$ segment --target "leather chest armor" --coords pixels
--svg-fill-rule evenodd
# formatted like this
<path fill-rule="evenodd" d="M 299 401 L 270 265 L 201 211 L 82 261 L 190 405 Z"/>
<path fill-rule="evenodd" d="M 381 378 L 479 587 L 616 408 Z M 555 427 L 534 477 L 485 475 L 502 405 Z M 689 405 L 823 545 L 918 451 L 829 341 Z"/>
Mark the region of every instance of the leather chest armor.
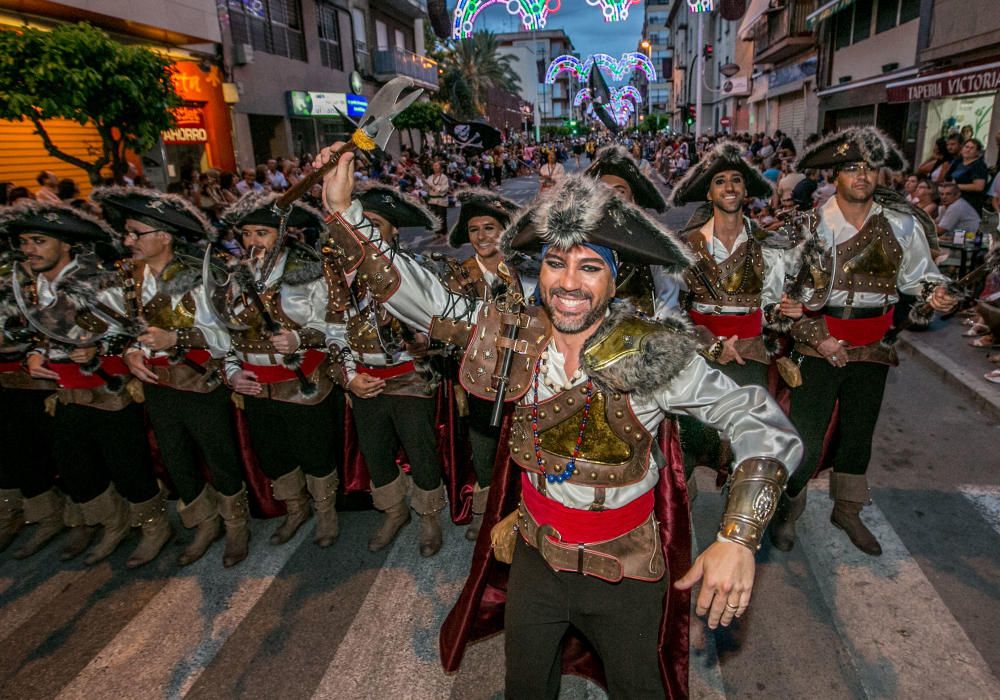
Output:
<path fill-rule="evenodd" d="M 142 306 L 142 314 L 148 325 L 167 330 L 190 328 L 194 326 L 196 306 L 193 298 L 190 292 L 185 293 L 177 305 L 173 306 L 170 296 L 158 291 L 147 303 Z"/>
<path fill-rule="evenodd" d="M 275 349 L 271 342 L 261 314 L 254 304 L 250 299 L 244 299 L 244 306 L 242 310 L 235 318 L 236 322 L 247 327 L 245 330 L 231 332 L 233 347 L 238 351 L 245 354 L 257 354 L 280 355 Z M 284 329 L 299 331 L 301 327 L 287 316 L 281 306 L 281 283 L 266 288 L 260 295 L 262 301 L 269 314 Z"/>
<path fill-rule="evenodd" d="M 574 474 L 568 479 L 570 483 L 600 488 L 625 486 L 643 480 L 649 466 L 652 437 L 635 416 L 626 395 L 616 392 L 608 394 L 598 390 L 592 396 L 588 423 L 582 440 Z M 580 413 L 585 406 L 586 386 L 581 384 L 538 404 L 538 434 L 543 463 L 540 471 L 535 451 L 532 427 L 532 406 L 519 405 L 515 408 L 509 442 L 511 456 L 518 465 L 529 471 L 559 476 L 572 456 L 579 431 Z"/>
<path fill-rule="evenodd" d="M 370 305 L 359 313 L 350 317 L 346 324 L 346 337 L 349 348 L 357 354 L 385 354 L 390 355 L 403 349 L 403 325 L 385 309 L 370 301 Z"/>
<path fill-rule="evenodd" d="M 654 314 L 655 287 L 651 271 L 648 265 L 629 263 L 622 263 L 619 267 L 619 272 L 616 284 L 616 297 L 626 299 L 632 302 L 637 311 L 649 316 Z"/>
<path fill-rule="evenodd" d="M 693 268 L 685 271 L 684 275 L 688 290 L 688 302 L 723 307 L 742 307 L 753 309 L 761 307 L 761 295 L 764 289 L 765 267 L 761 245 L 751 237 L 748 241 L 740 244 L 724 262 L 717 263 L 707 249 L 704 237 L 698 232 L 694 232 L 689 239 L 689 244 L 698 258 Z M 713 297 L 705 279 L 712 285 L 719 298 Z"/>
<path fill-rule="evenodd" d="M 473 295 L 481 300 L 486 298 L 488 287 L 486 280 L 474 256 L 459 264 L 449 259 L 448 269 L 442 277 L 442 281 L 450 292 L 467 295 Z"/>
<path fill-rule="evenodd" d="M 834 272 L 834 289 L 846 291 L 850 294 L 858 292 L 886 294 L 894 294 L 898 272 L 903 256 L 903 251 L 891 228 L 889 221 L 881 213 L 871 217 L 862 229 L 853 237 L 837 245 L 836 253 L 837 268 Z"/>

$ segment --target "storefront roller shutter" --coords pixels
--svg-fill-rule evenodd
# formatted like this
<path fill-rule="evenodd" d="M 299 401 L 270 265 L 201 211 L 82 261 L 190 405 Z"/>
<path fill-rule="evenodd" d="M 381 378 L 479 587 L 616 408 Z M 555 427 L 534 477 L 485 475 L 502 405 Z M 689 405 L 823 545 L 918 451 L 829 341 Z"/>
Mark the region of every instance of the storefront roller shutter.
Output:
<path fill-rule="evenodd" d="M 791 137 L 797 148 L 801 151 L 807 135 L 805 128 L 806 112 L 806 101 L 799 91 L 795 93 L 779 97 L 778 128 L 785 134 Z"/>
<path fill-rule="evenodd" d="M 0 121 L 0 181 L 13 183 L 17 186 L 26 186 L 33 192 L 38 189 L 36 178 L 41 170 L 53 171 L 60 179 L 70 178 L 76 181 L 84 197 L 91 191 L 91 185 L 86 172 L 62 160 L 50 156 L 43 146 L 41 138 L 35 133 L 33 125 L 29 122 Z M 54 119 L 45 122 L 45 127 L 53 142 L 58 148 L 86 161 L 95 161 L 101 151 L 101 141 L 94 127 L 66 120 Z"/>

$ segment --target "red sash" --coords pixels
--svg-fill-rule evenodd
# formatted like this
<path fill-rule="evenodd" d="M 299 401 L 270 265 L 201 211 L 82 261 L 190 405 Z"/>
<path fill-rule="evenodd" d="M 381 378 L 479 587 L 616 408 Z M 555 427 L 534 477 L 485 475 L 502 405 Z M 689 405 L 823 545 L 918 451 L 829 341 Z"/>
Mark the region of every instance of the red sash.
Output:
<path fill-rule="evenodd" d="M 21 362 L 11 361 L 13 362 L 0 362 L 0 373 L 9 373 L 20 372 L 24 369 Z"/>
<path fill-rule="evenodd" d="M 654 494 L 652 490 L 642 495 L 621 508 L 598 511 L 581 510 L 564 506 L 556 501 L 543 496 L 533 485 L 527 472 L 522 474 L 522 498 L 525 506 L 539 525 L 550 525 L 559 533 L 563 542 L 574 544 L 603 542 L 623 535 L 642 525 L 649 518 L 654 506 Z"/>
<path fill-rule="evenodd" d="M 259 365 L 247 363 L 243 363 L 241 368 L 256 375 L 256 381 L 261 384 L 270 384 L 299 379 L 296 372 L 283 365 Z M 302 360 L 300 368 L 303 375 L 309 377 L 326 358 L 326 353 L 318 350 L 307 350 Z"/>
<path fill-rule="evenodd" d="M 708 328 L 715 336 L 728 338 L 734 335 L 741 339 L 751 338 L 760 336 L 762 332 L 762 310 L 758 309 L 751 313 L 742 315 L 728 314 L 705 314 L 691 309 L 688 313 L 694 323 Z"/>
<path fill-rule="evenodd" d="M 201 349 L 194 349 L 186 352 L 184 356 L 189 360 L 200 365 L 204 365 L 211 359 L 211 355 L 207 350 Z M 147 366 L 168 366 L 172 364 L 176 364 L 176 362 L 171 362 L 171 358 L 167 356 L 160 356 L 153 358 L 146 358 L 145 362 Z"/>
<path fill-rule="evenodd" d="M 865 346 L 881 341 L 892 325 L 893 319 L 893 311 L 891 308 L 886 314 L 877 317 L 858 319 L 841 319 L 829 316 L 825 316 L 827 327 L 831 335 L 839 340 L 845 340 L 853 346 Z"/>
<path fill-rule="evenodd" d="M 355 370 L 358 373 L 365 374 L 380 379 L 388 379 L 400 376 L 415 371 L 415 367 L 413 361 L 408 361 L 397 365 L 385 367 L 377 367 L 358 364 Z"/>
<path fill-rule="evenodd" d="M 68 389 L 88 389 L 97 388 L 105 385 L 105 380 L 93 373 L 87 373 L 82 370 L 80 365 L 74 362 L 54 362 L 44 365 L 59 375 L 58 387 Z M 116 376 L 123 376 L 131 373 L 121 357 L 117 356 L 100 357 L 100 369 L 109 375 Z"/>

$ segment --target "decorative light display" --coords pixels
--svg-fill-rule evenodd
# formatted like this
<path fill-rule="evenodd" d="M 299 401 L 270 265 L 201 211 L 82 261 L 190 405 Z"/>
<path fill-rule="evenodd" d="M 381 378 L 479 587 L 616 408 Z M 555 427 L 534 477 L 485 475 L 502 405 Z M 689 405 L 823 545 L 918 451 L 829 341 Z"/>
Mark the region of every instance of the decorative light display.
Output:
<path fill-rule="evenodd" d="M 715 10 L 715 0 L 687 0 L 690 12 L 694 13 L 711 12 Z"/>
<path fill-rule="evenodd" d="M 519 16 L 523 27 L 527 31 L 545 28 L 548 15 L 557 12 L 560 8 L 561 0 L 459 0 L 455 10 L 452 37 L 456 39 L 467 38 L 472 35 L 475 20 L 482 11 L 492 5 L 502 4 L 509 14 Z"/>
<path fill-rule="evenodd" d="M 640 0 L 587 0 L 587 4 L 593 6 L 600 7 L 605 22 L 616 22 L 628 20 L 629 10 L 632 5 L 639 4 Z"/>
<path fill-rule="evenodd" d="M 611 101 L 607 106 L 613 118 L 619 126 L 624 126 L 642 100 L 641 94 L 635 86 L 628 85 L 616 88 L 611 88 Z M 585 87 L 577 92 L 574 98 L 574 107 L 579 108 L 586 102 L 593 99 L 589 88 Z M 585 115 L 594 119 L 599 119 L 594 112 L 594 105 L 590 101 L 585 110 Z"/>
<path fill-rule="evenodd" d="M 625 81 L 631 71 L 638 70 L 644 74 L 649 82 L 656 82 L 656 71 L 646 54 L 639 52 L 630 52 L 622 54 L 621 58 L 617 59 L 607 54 L 600 53 L 589 56 L 582 64 L 579 59 L 570 55 L 562 55 L 556 58 L 549 64 L 545 77 L 545 83 L 553 84 L 561 72 L 572 72 L 580 83 L 586 82 L 591 68 L 595 64 L 615 82 Z"/>

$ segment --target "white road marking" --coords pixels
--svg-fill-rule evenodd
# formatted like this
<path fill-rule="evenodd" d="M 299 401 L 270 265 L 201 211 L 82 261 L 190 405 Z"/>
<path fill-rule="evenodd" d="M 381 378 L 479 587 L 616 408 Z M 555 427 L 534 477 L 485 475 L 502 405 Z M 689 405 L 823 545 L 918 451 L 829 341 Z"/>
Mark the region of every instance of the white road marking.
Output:
<path fill-rule="evenodd" d="M 970 501 L 983 518 L 987 521 L 996 532 L 1000 535 L 1000 486 L 960 485 L 957 489 L 966 499 Z"/>

